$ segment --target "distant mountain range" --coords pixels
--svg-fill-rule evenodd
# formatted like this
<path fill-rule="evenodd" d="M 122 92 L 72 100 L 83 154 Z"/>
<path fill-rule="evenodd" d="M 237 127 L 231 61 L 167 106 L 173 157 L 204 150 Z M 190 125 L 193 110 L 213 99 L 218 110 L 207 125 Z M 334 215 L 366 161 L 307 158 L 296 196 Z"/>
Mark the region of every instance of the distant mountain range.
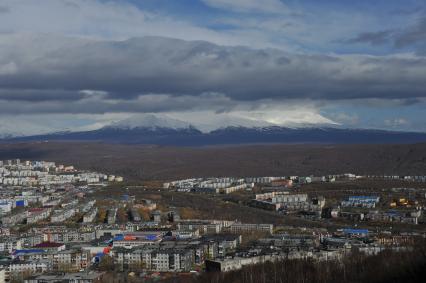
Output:
<path fill-rule="evenodd" d="M 141 126 L 132 125 L 127 123 L 117 123 L 97 130 L 74 132 L 66 132 L 20 137 L 6 137 L 1 140 L 5 142 L 48 141 L 97 141 L 109 143 L 136 144 L 147 144 L 177 146 L 235 145 L 244 144 L 265 144 L 269 143 L 284 144 L 304 143 L 341 144 L 418 143 L 426 141 L 426 133 L 399 132 L 363 129 L 345 129 L 329 127 L 309 127 L 293 128 L 276 126 L 260 127 L 254 127 L 232 126 L 207 132 L 203 132 L 192 126 L 175 121 L 171 125 L 169 120 L 159 124 L 153 122 L 159 121 L 152 121 Z"/>

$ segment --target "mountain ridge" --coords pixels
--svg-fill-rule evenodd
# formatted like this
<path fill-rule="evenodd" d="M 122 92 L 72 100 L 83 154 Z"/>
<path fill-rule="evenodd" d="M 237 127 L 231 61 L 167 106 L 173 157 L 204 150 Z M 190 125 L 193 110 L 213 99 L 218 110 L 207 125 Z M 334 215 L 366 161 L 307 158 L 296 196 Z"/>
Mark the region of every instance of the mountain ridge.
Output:
<path fill-rule="evenodd" d="M 198 146 L 221 145 L 260 144 L 290 144 L 295 143 L 318 144 L 371 144 L 413 143 L 426 142 L 426 133 L 389 131 L 373 129 L 351 129 L 331 127 L 320 127 L 292 128 L 279 126 L 255 127 L 232 126 L 218 129 L 206 133 L 189 124 L 182 128 L 176 128 L 153 125 L 138 126 L 132 128 L 126 127 L 106 126 L 97 130 L 73 132 L 61 132 L 43 135 L 37 135 L 21 137 L 3 138 L 1 142 L 50 141 L 86 141 L 129 144 L 146 144 L 172 146 Z"/>

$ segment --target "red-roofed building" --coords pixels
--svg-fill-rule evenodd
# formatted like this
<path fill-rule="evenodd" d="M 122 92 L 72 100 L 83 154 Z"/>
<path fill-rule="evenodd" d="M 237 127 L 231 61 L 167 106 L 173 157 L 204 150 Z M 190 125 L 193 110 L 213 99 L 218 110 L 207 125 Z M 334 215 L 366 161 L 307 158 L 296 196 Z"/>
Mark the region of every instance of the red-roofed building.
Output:
<path fill-rule="evenodd" d="M 65 244 L 61 243 L 49 242 L 42 242 L 42 243 L 35 245 L 34 248 L 41 249 L 48 251 L 61 251 L 65 250 L 66 247 Z"/>

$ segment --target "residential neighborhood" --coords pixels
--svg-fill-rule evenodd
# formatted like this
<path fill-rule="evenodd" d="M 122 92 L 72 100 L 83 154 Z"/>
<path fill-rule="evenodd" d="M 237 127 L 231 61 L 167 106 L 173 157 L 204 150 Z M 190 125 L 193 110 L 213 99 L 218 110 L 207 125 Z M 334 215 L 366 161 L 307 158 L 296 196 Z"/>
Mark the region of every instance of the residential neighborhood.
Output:
<path fill-rule="evenodd" d="M 356 250 L 367 255 L 373 255 L 387 249 L 400 250 L 409 249 L 416 239 L 425 237 L 425 230 L 394 230 L 381 224 L 407 224 L 415 227 L 424 225 L 425 190 L 418 190 L 414 193 L 407 188 L 389 188 L 388 193 L 378 192 L 367 194 L 349 194 L 341 197 L 330 195 L 327 190 L 308 191 L 310 184 L 334 184 L 372 178 L 347 174 L 329 176 L 245 177 L 196 178 L 166 182 L 159 189 L 142 187 L 131 191 L 122 184 L 124 178 L 95 172 L 81 171 L 73 166 L 58 165 L 47 161 L 21 161 L 17 159 L 0 162 L 0 207 L 1 217 L 0 240 L 0 282 L 78 282 L 102 282 L 111 276 L 111 270 L 148 279 L 169 274 L 190 274 L 196 276 L 205 272 L 227 272 L 241 269 L 247 266 L 290 259 L 311 259 L 317 261 L 339 260 Z M 287 217 L 315 223 L 335 223 L 331 227 L 312 225 L 284 225 L 271 221 L 259 222 L 225 218 L 201 218 L 187 212 L 189 208 L 166 205 L 161 201 L 157 203 L 158 193 L 185 194 L 210 198 L 224 197 L 225 203 L 237 197 L 239 205 L 274 215 L 283 219 Z M 128 193 L 146 191 L 153 199 L 133 195 Z M 114 190 L 122 193 L 117 197 L 110 195 Z M 413 179 L 402 177 L 407 182 Z"/>

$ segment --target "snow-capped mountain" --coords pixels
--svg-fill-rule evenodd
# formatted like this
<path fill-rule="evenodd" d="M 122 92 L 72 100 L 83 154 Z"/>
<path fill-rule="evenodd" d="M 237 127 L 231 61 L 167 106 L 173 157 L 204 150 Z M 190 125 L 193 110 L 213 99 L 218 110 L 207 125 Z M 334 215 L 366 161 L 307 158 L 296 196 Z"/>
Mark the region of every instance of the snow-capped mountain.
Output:
<path fill-rule="evenodd" d="M 4 129 L 4 128 L 0 126 L 0 139 L 10 138 L 12 137 L 23 136 L 23 134 L 21 133 L 12 132 L 7 129 Z"/>
<path fill-rule="evenodd" d="M 107 128 L 124 129 L 147 128 L 154 129 L 158 128 L 179 129 L 186 129 L 191 127 L 191 124 L 177 119 L 172 118 L 166 115 L 142 114 L 137 114 L 139 115 L 134 115 L 126 119 L 114 122 L 105 127 Z"/>
<path fill-rule="evenodd" d="M 95 141 L 132 144 L 147 144 L 181 146 L 201 146 L 208 145 L 274 143 L 326 143 L 330 144 L 337 143 L 405 143 L 426 142 L 426 133 L 393 132 L 380 130 L 358 129 L 348 129 L 340 128 L 334 125 L 300 125 L 292 124 L 290 128 L 261 121 L 224 115 L 216 118 L 209 124 L 207 120 L 194 124 L 165 115 L 139 114 L 117 121 L 97 129 L 88 131 L 60 132 L 56 133 L 17 137 L 20 133 L 12 132 L 10 128 L 4 128 L 6 133 L 14 133 L 2 137 L 3 141 L 43 141 L 47 140 L 82 141 Z"/>
<path fill-rule="evenodd" d="M 174 130 L 193 128 L 198 130 L 204 133 L 208 133 L 220 129 L 231 127 L 262 128 L 264 127 L 277 126 L 277 125 L 265 121 L 248 119 L 243 117 L 227 114 L 214 115 L 198 122 L 195 118 L 190 121 L 186 121 L 185 118 L 180 119 L 163 114 L 136 114 L 125 119 L 113 122 L 106 126 L 104 128 L 125 129 L 129 129 L 144 128 L 153 130 L 156 129 L 176 129 Z"/>
<path fill-rule="evenodd" d="M 3 138 L 8 138 L 24 136 L 25 134 L 17 129 L 19 129 L 20 128 L 7 121 L 4 121 L 0 123 L 0 138 L 5 139 Z"/>
<path fill-rule="evenodd" d="M 177 128 L 164 127 L 166 124 L 157 124 L 156 126 L 144 127 L 140 127 L 141 124 L 133 124 L 137 127 L 129 127 L 126 123 L 126 127 L 108 126 L 97 130 L 76 132 L 66 132 L 47 135 L 42 135 L 16 138 L 2 139 L 4 141 L 97 141 L 109 143 L 140 144 L 179 146 L 233 145 L 248 144 L 266 144 L 270 143 L 279 144 L 298 143 L 345 144 L 400 143 L 411 143 L 426 142 L 426 133 L 394 132 L 378 130 L 358 129 L 345 129 L 325 127 L 319 128 L 291 128 L 275 126 L 263 127 L 244 127 L 240 126 L 217 129 L 210 132 L 203 132 L 191 126 L 184 128 L 178 128 L 184 125 L 179 123 Z"/>
<path fill-rule="evenodd" d="M 211 132 L 228 128 L 253 128 L 262 129 L 271 127 L 284 126 L 258 119 L 244 117 L 232 114 L 222 113 L 224 114 L 204 115 L 197 115 L 196 119 L 194 117 L 176 114 L 172 116 L 164 114 L 137 114 L 123 118 L 110 121 L 97 121 L 92 124 L 87 124 L 81 123 L 72 127 L 66 128 L 62 128 L 51 121 L 24 119 L 20 120 L 18 124 L 3 119 L 0 123 L 0 138 L 5 138 L 52 134 L 56 135 L 60 135 L 83 132 L 101 131 L 136 130 L 140 131 L 144 130 L 152 132 L 154 131 L 175 130 L 189 130 L 187 129 L 197 130 L 205 134 L 211 133 Z M 317 127 L 321 125 L 317 125 L 297 123 L 286 123 L 284 127 L 293 128 Z M 335 125 L 329 124 L 320 126 L 330 127 Z M 16 129 L 25 129 L 24 133 Z"/>

